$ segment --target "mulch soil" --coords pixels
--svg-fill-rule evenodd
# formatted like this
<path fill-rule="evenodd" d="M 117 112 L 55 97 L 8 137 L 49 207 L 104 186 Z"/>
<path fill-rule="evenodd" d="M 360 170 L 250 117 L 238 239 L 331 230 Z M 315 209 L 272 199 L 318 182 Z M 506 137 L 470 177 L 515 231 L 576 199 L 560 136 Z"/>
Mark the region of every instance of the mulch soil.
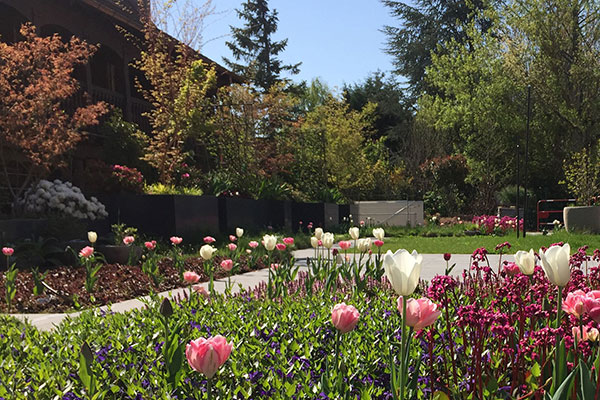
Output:
<path fill-rule="evenodd" d="M 102 266 L 97 275 L 97 280 L 94 286 L 93 303 L 85 288 L 85 282 L 86 272 L 84 267 L 64 266 L 48 269 L 44 282 L 59 294 L 54 294 L 46 289 L 42 295 L 33 296 L 34 282 L 31 271 L 19 271 L 16 280 L 16 295 L 12 302 L 11 313 L 55 313 L 75 310 L 81 308 L 95 307 L 122 301 L 146 295 L 153 291 L 160 292 L 187 286 L 179 277 L 179 271 L 174 267 L 172 259 L 166 257 L 159 261 L 159 266 L 162 282 L 155 288 L 150 277 L 143 273 L 139 265 L 133 266 L 117 264 L 107 264 Z M 185 260 L 185 270 L 194 271 L 201 277 L 200 282 L 208 282 L 208 277 L 204 272 L 203 265 L 204 261 L 198 257 L 193 257 Z M 237 267 L 230 273 L 237 274 L 264 268 L 262 261 L 254 262 L 253 268 L 249 268 L 246 258 L 242 256 Z M 0 276 L 0 313 L 7 313 L 8 309 L 5 299 L 5 271 L 1 271 Z M 218 279 L 228 276 L 229 272 L 224 271 L 220 266 L 221 257 L 216 257 L 212 260 L 215 270 L 214 279 Z"/>

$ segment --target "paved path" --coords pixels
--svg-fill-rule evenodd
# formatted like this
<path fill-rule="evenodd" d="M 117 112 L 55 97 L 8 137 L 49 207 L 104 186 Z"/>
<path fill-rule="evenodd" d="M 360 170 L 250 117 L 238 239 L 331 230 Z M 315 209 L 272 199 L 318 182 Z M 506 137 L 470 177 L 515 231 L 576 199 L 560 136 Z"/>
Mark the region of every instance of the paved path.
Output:
<path fill-rule="evenodd" d="M 67 318 L 75 318 L 82 312 L 52 314 L 12 314 L 16 319 L 27 320 L 39 329 L 43 331 L 51 330 L 62 321 Z M 230 277 L 234 293 L 239 291 L 240 285 L 245 289 L 253 288 L 260 283 L 268 280 L 268 270 L 264 269 Z M 423 262 L 421 272 L 421 279 L 430 280 L 437 275 L 444 274 L 446 263 L 441 254 L 423 254 Z M 142 298 L 129 300 L 106 306 L 99 307 L 103 310 L 109 309 L 114 312 L 124 312 L 145 307 Z M 456 262 L 456 266 L 452 272 L 453 275 L 459 275 L 469 264 L 471 255 L 454 254 L 450 261 L 450 265 Z M 314 249 L 303 249 L 295 252 L 296 259 L 302 270 L 306 270 L 306 258 L 314 256 Z M 183 295 L 187 288 L 181 288 L 161 293 L 158 296 L 171 298 Z M 225 291 L 227 279 L 215 280 L 215 290 L 221 294 Z M 490 262 L 494 270 L 498 267 L 498 255 L 489 255 Z M 208 283 L 201 284 L 207 288 Z M 512 259 L 512 255 L 504 259 Z"/>

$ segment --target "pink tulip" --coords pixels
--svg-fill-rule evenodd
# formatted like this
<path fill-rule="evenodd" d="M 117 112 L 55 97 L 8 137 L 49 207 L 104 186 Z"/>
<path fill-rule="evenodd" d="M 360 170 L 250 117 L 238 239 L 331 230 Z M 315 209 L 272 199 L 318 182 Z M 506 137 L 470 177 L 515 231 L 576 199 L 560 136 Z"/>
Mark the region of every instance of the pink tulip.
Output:
<path fill-rule="evenodd" d="M 234 235 L 229 235 L 229 239 L 231 242 L 235 242 L 237 239 L 238 238 Z"/>
<path fill-rule="evenodd" d="M 202 285 L 198 284 L 199 285 L 193 285 L 192 288 L 195 292 L 201 295 L 206 298 L 210 297 L 209 296 L 209 294 L 206 289 Z"/>
<path fill-rule="evenodd" d="M 351 241 L 341 241 L 340 240 L 339 245 L 342 250 L 346 250 L 350 248 L 351 246 Z"/>
<path fill-rule="evenodd" d="M 180 237 L 172 236 L 170 239 L 171 243 L 174 245 L 179 245 L 182 241 L 183 239 Z"/>
<path fill-rule="evenodd" d="M 13 255 L 14 251 L 14 249 L 10 247 L 4 247 L 2 248 L 2 252 L 5 256 L 9 257 Z"/>
<path fill-rule="evenodd" d="M 583 326 L 583 328 L 579 326 L 573 326 L 572 329 L 572 333 L 575 340 L 579 343 L 583 341 L 587 341 L 589 338 L 588 332 L 588 328 L 587 326 Z M 583 330 L 583 340 L 582 337 L 582 331 Z"/>
<path fill-rule="evenodd" d="M 284 251 L 286 249 L 286 245 L 282 243 L 277 243 L 276 246 L 277 250 L 282 251 Z"/>
<path fill-rule="evenodd" d="M 294 238 L 290 237 L 287 237 L 282 239 L 283 243 L 284 243 L 289 246 L 292 246 L 294 243 Z"/>
<path fill-rule="evenodd" d="M 126 236 L 123 238 L 123 242 L 125 245 L 129 245 L 132 244 L 135 240 L 136 239 L 132 236 Z"/>
<path fill-rule="evenodd" d="M 438 309 L 438 305 L 434 303 L 428 298 L 415 299 L 411 298 L 407 300 L 406 309 L 407 312 L 406 317 L 406 324 L 416 330 L 420 330 L 433 324 L 437 318 L 441 315 L 441 311 Z M 402 315 L 403 307 L 403 297 L 398 297 L 398 309 Z"/>
<path fill-rule="evenodd" d="M 234 243 L 230 243 L 229 242 L 228 247 L 230 251 L 235 251 L 237 249 L 237 245 Z"/>
<path fill-rule="evenodd" d="M 511 276 L 513 276 L 521 272 L 519 266 L 514 263 L 509 263 L 504 266 L 504 270 Z"/>
<path fill-rule="evenodd" d="M 259 245 L 260 244 L 256 241 L 251 241 L 250 243 L 249 241 L 249 246 L 253 249 L 257 248 Z"/>
<path fill-rule="evenodd" d="M 226 271 L 231 271 L 233 267 L 233 261 L 230 259 L 224 259 L 220 264 L 221 268 Z"/>
<path fill-rule="evenodd" d="M 84 258 L 88 258 L 92 256 L 94 252 L 94 248 L 89 246 L 86 246 L 80 251 L 79 256 Z"/>
<path fill-rule="evenodd" d="M 384 245 L 384 241 L 380 240 L 376 240 L 372 243 L 377 247 L 382 247 Z"/>
<path fill-rule="evenodd" d="M 322 240 L 318 240 L 318 246 L 322 246 Z"/>
<path fill-rule="evenodd" d="M 149 250 L 154 250 L 156 247 L 156 241 L 148 241 L 144 243 L 145 247 Z"/>
<path fill-rule="evenodd" d="M 207 236 L 203 238 L 203 241 L 207 244 L 211 244 L 217 241 L 216 240 L 214 237 L 210 236 Z"/>
<path fill-rule="evenodd" d="M 584 308 L 585 310 L 594 321 L 600 322 L 600 290 L 594 290 L 587 293 L 587 295 L 583 298 Z"/>
<path fill-rule="evenodd" d="M 226 339 L 221 334 L 208 339 L 201 338 L 191 341 L 186 347 L 186 358 L 191 368 L 204 374 L 208 379 L 212 378 L 220 367 L 226 362 L 230 355 L 233 346 L 227 343 Z"/>
<path fill-rule="evenodd" d="M 331 316 L 333 325 L 343 334 L 352 331 L 356 326 L 358 322 L 360 315 L 356 308 L 351 305 L 346 305 L 345 303 L 341 303 L 335 305 L 332 310 L 332 316 Z"/>
<path fill-rule="evenodd" d="M 196 273 L 192 271 L 185 271 L 183 275 L 184 281 L 189 284 L 193 284 L 198 282 L 200 280 L 200 276 Z"/>
<path fill-rule="evenodd" d="M 272 265 L 270 266 L 272 270 L 277 270 L 279 268 L 279 264 L 273 263 L 274 264 L 270 264 Z"/>
<path fill-rule="evenodd" d="M 572 292 L 568 293 L 567 297 L 563 300 L 562 305 L 562 310 L 568 313 L 573 315 L 578 318 L 584 313 L 585 309 L 584 304 L 584 299 L 588 296 L 581 290 L 577 290 Z"/>
<path fill-rule="evenodd" d="M 365 221 L 363 220 L 361 220 L 360 223 L 361 226 L 364 226 L 365 225 Z"/>

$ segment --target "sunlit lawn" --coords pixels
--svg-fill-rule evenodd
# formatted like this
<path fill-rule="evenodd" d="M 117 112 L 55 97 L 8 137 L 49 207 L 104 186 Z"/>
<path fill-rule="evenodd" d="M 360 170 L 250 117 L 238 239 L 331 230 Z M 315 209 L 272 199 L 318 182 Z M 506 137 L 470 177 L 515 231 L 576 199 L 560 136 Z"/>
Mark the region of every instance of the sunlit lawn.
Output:
<path fill-rule="evenodd" d="M 564 231 L 550 235 L 533 235 L 529 234 L 525 237 L 516 238 L 516 233 L 504 236 L 472 236 L 450 237 L 429 237 L 413 236 L 391 237 L 385 239 L 385 243 L 382 249 L 384 251 L 390 250 L 394 251 L 400 248 L 404 248 L 410 251 L 415 249 L 420 253 L 440 253 L 469 254 L 479 247 L 485 247 L 490 253 L 494 253 L 496 245 L 508 241 L 512 246 L 509 252 L 514 252 L 518 250 L 528 250 L 532 248 L 537 251 L 540 247 L 544 246 L 548 247 L 550 244 L 562 241 L 569 243 L 573 251 L 582 246 L 588 245 L 590 249 L 588 255 L 595 249 L 600 247 L 600 235 L 582 234 L 570 234 Z"/>

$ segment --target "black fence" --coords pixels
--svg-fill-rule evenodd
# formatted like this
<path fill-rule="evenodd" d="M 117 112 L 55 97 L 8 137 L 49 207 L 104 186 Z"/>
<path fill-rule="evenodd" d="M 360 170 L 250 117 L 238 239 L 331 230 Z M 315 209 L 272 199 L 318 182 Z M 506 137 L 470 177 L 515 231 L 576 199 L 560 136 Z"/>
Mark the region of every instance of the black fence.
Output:
<path fill-rule="evenodd" d="M 349 212 L 349 206 L 326 203 L 299 203 L 288 201 L 260 200 L 206 196 L 168 195 L 128 195 L 124 194 L 100 197 L 109 214 L 108 220 L 109 224 L 120 223 L 136 227 L 139 231 L 149 235 L 167 238 L 175 234 L 195 240 L 206 234 L 232 233 L 237 226 L 249 230 L 274 230 L 297 231 L 300 226 L 306 227 L 311 221 L 314 227 L 320 226 L 326 228 L 338 225 Z"/>

